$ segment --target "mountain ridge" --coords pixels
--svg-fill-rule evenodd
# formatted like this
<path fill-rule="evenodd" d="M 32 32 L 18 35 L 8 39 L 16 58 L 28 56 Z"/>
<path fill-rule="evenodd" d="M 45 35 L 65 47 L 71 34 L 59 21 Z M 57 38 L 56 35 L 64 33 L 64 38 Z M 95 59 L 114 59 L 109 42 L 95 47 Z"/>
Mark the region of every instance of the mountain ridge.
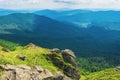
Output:
<path fill-rule="evenodd" d="M 40 32 L 46 35 L 46 37 L 48 33 L 50 36 L 50 34 L 55 35 L 55 33 L 57 38 L 57 35 L 62 35 L 62 36 L 74 34 L 74 32 L 78 32 L 78 30 L 74 28 L 73 29 L 73 25 L 71 25 L 57 21 L 53 19 L 47 18 L 49 17 L 41 16 L 31 13 L 24 13 L 26 14 L 20 13 L 14 13 L 16 14 L 12 14 L 5 16 L 0 17 L 2 20 L 0 20 L 1 29 L 3 29 L 2 25 L 3 26 L 4 26 L 9 29 L 11 27 L 12 25 L 13 29 L 17 29 L 18 31 L 20 30 L 25 32 L 26 31 L 30 33 L 38 33 Z M 64 30 L 66 30 L 69 32 L 64 32 Z M 8 25 L 3 25 L 6 24 Z M 9 26 L 10 24 L 11 26 Z M 52 30 L 49 30 L 50 29 Z"/>
<path fill-rule="evenodd" d="M 112 30 L 120 30 L 119 25 L 120 25 L 119 22 L 120 19 L 119 14 L 120 16 L 120 11 L 114 11 L 110 10 L 106 11 L 101 11 L 97 10 L 99 11 L 85 10 L 73 10 L 59 11 L 55 14 L 53 10 L 52 11 L 48 10 L 47 9 L 46 13 L 44 13 L 41 11 L 43 10 L 37 12 L 33 12 L 39 15 L 43 15 L 49 17 L 60 21 L 69 22 L 74 24 L 78 26 L 86 28 L 87 27 L 90 25 L 92 26 L 93 25 L 97 26 L 99 25 L 99 27 L 106 27 L 106 26 L 110 28 Z M 53 11 L 54 15 L 52 15 L 46 14 L 48 13 L 50 12 L 52 14 Z M 97 24 L 98 22 L 99 24 Z M 117 26 L 116 24 L 117 22 Z"/>

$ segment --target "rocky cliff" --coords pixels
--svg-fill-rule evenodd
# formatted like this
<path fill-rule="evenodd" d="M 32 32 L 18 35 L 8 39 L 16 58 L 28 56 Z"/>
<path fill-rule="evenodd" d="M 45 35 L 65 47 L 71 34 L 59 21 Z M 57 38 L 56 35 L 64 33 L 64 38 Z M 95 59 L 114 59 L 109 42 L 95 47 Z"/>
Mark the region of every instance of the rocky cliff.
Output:
<path fill-rule="evenodd" d="M 44 49 L 39 47 L 32 44 L 30 44 L 25 47 L 19 48 L 19 54 L 17 48 L 16 50 L 11 52 L 7 52 L 3 50 L 3 47 L 1 50 L 2 55 L 0 57 L 3 56 L 4 59 L 9 54 L 12 54 L 14 58 L 8 60 L 13 60 L 14 63 L 7 61 L 5 63 L 1 63 L 0 66 L 0 80 L 79 80 L 80 78 L 80 76 L 79 71 L 76 64 L 76 57 L 72 51 L 68 49 L 62 50 L 56 49 L 58 48 L 50 49 Z M 31 64 L 32 60 L 34 63 Z M 28 62 L 29 58 L 31 58 L 30 61 L 29 60 Z M 17 60 L 19 60 L 19 64 L 18 62 Z M 2 60 L 6 61 L 3 59 L 2 59 Z M 25 49 L 25 54 L 24 52 Z M 32 53 L 31 51 L 32 49 Z M 14 52 L 14 56 L 13 53 Z M 30 55 L 29 53 L 30 51 Z M 27 50 L 29 51 L 26 51 Z M 31 55 L 33 56 L 30 56 Z M 41 57 L 42 56 L 44 57 Z M 54 68 L 56 69 L 53 69 Z M 53 70 L 55 71 L 52 71 Z"/>

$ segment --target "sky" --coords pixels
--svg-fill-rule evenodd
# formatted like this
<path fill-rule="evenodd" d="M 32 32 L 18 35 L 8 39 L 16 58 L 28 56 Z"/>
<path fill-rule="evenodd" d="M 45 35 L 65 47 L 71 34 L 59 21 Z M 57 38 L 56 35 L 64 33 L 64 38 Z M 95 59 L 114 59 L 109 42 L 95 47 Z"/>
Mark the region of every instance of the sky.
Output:
<path fill-rule="evenodd" d="M 120 10 L 120 0 L 0 0 L 0 8 L 9 9 L 37 9 L 35 10 L 40 9 L 100 9 L 107 10 L 105 9 L 114 10 Z"/>

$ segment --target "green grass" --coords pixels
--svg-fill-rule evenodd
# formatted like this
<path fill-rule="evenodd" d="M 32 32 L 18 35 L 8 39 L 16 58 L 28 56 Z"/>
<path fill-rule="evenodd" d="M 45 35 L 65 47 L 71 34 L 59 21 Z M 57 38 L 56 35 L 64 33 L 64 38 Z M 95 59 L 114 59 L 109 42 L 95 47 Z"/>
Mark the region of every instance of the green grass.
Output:
<path fill-rule="evenodd" d="M 117 70 L 113 68 L 109 68 L 111 69 L 108 69 L 101 71 L 93 73 L 89 74 L 91 75 L 86 76 L 82 76 L 81 80 L 120 80 L 120 70 Z"/>
<path fill-rule="evenodd" d="M 13 49 L 14 51 L 16 47 L 21 45 L 19 45 L 19 44 L 8 41 L 7 41 L 0 39 L 0 45 L 8 49 L 13 51 Z"/>
<path fill-rule="evenodd" d="M 35 46 L 37 47 L 27 47 L 29 46 L 21 47 L 23 46 L 15 47 L 17 48 L 13 51 L 6 52 L 2 51 L 3 46 L 2 48 L 0 45 L 0 64 L 9 64 L 16 65 L 25 64 L 29 66 L 34 67 L 36 65 L 41 66 L 45 69 L 47 69 L 51 71 L 52 72 L 60 71 L 59 68 L 56 67 L 52 62 L 47 60 L 46 57 L 48 57 L 44 54 L 51 54 L 49 50 L 49 49 L 39 47 Z M 19 55 L 23 55 L 27 57 L 26 58 L 24 61 L 16 57 Z"/>

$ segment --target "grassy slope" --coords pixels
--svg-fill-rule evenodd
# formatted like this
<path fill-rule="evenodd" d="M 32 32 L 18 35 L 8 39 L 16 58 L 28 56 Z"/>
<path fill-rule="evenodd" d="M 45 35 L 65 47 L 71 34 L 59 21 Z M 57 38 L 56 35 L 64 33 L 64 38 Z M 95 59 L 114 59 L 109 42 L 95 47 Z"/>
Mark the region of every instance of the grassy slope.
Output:
<path fill-rule="evenodd" d="M 120 70 L 117 70 L 113 68 L 109 68 L 111 69 L 108 69 L 101 71 L 93 73 L 89 74 L 91 75 L 86 76 L 82 76 L 81 80 L 120 80 Z"/>
<path fill-rule="evenodd" d="M 32 67 L 35 65 L 39 65 L 43 67 L 45 69 L 47 69 L 51 71 L 51 72 L 62 71 L 58 68 L 51 62 L 46 59 L 46 55 L 44 54 L 51 54 L 49 53 L 50 51 L 49 50 L 44 48 L 38 47 L 31 47 L 27 46 L 23 47 L 21 46 L 15 47 L 17 48 L 13 51 L 6 52 L 2 50 L 3 48 L 4 47 L 0 46 L 0 64 L 14 64 L 12 65 L 26 64 Z M 19 55 L 23 55 L 27 57 L 26 58 L 24 61 L 16 57 Z"/>

